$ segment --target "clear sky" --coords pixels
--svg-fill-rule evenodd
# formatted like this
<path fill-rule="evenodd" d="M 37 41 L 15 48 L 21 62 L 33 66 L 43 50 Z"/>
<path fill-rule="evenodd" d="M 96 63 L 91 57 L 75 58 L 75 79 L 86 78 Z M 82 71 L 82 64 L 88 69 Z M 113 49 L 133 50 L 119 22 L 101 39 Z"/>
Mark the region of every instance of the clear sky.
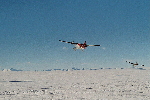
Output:
<path fill-rule="evenodd" d="M 150 67 L 150 0 L 0 0 L 0 69 L 5 69 L 12 68 L 26 70 L 42 70 L 58 68 L 67 68 L 71 69 L 72 67 L 81 68 L 85 68 L 120 67 L 132 67 L 124 61 L 128 60 L 132 62 L 137 62 L 146 66 L 144 67 Z M 82 52 L 81 50 L 73 51 L 73 45 L 60 42 L 57 40 L 73 41 L 77 42 L 82 43 L 86 40 L 88 44 L 100 44 L 102 47 L 89 47 Z"/>

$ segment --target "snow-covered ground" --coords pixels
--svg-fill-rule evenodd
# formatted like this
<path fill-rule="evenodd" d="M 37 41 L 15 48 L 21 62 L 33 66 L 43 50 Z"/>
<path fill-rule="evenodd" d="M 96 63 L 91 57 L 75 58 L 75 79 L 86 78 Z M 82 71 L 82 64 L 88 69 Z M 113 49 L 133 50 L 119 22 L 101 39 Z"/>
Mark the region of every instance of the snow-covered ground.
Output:
<path fill-rule="evenodd" d="M 100 70 L 84 70 L 62 71 L 37 71 L 39 72 L 31 71 L 0 71 L 0 100 L 150 100 L 150 71 L 149 69 L 145 70 L 135 69 L 102 69 Z"/>

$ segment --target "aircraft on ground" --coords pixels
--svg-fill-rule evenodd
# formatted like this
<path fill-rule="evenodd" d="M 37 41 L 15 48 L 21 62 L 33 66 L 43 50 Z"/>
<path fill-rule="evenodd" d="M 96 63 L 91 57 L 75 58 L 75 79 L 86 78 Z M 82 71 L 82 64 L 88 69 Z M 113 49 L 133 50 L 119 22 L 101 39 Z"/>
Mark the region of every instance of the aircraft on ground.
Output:
<path fill-rule="evenodd" d="M 69 43 L 74 45 L 76 47 L 72 48 L 76 51 L 77 49 L 81 49 L 83 52 L 83 48 L 84 49 L 89 46 L 101 46 L 99 45 L 88 45 L 87 46 L 86 41 L 83 43 L 75 43 L 74 41 L 72 42 L 68 42 L 60 40 L 58 41 L 62 42 Z"/>
<path fill-rule="evenodd" d="M 140 64 L 136 63 L 138 62 L 134 63 L 126 61 L 127 62 L 131 64 L 132 64 L 133 68 L 138 65 Z M 143 66 L 145 65 L 140 65 Z"/>

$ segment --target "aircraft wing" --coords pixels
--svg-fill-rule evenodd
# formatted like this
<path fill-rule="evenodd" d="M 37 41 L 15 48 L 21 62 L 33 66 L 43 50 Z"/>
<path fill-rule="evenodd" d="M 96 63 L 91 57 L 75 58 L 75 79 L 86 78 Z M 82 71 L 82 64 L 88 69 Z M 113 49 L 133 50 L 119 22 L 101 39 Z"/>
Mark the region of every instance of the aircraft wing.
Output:
<path fill-rule="evenodd" d="M 77 44 L 79 43 L 69 42 L 60 40 L 58 41 L 63 42 L 73 44 Z"/>
<path fill-rule="evenodd" d="M 99 45 L 86 45 L 89 46 L 101 46 Z"/>

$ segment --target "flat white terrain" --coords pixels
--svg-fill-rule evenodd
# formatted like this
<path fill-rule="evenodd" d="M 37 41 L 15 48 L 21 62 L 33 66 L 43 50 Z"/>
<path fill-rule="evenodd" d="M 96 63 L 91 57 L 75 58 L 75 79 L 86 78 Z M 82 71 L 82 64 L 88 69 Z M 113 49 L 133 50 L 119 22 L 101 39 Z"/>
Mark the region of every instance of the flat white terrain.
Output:
<path fill-rule="evenodd" d="M 0 100 L 150 100 L 150 70 L 130 69 L 102 69 L 100 70 L 85 70 L 63 71 L 41 71 L 37 72 L 33 71 L 0 71 Z"/>

